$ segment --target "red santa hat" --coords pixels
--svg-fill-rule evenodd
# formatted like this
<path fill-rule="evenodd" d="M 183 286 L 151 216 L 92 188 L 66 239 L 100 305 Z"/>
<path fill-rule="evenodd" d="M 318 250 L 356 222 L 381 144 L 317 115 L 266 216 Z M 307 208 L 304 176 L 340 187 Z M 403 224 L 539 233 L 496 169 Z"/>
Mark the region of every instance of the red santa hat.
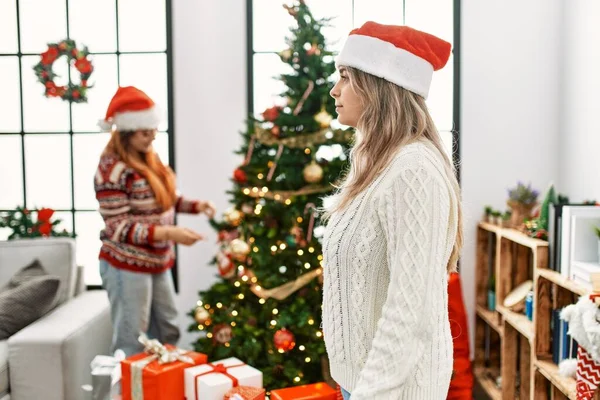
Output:
<path fill-rule="evenodd" d="M 130 131 L 152 129 L 156 129 L 161 121 L 161 112 L 152 99 L 144 92 L 132 86 L 126 87 L 119 87 L 109 104 L 105 118 L 98 123 L 102 130 L 109 132 L 114 124 L 116 130 L 121 131 Z"/>
<path fill-rule="evenodd" d="M 443 68 L 449 59 L 451 48 L 450 43 L 430 34 L 405 26 L 384 25 L 369 21 L 359 28 L 351 31 L 342 50 L 336 60 L 336 66 L 349 66 L 382 78 L 415 93 L 427 98 L 432 77 L 434 71 Z"/>

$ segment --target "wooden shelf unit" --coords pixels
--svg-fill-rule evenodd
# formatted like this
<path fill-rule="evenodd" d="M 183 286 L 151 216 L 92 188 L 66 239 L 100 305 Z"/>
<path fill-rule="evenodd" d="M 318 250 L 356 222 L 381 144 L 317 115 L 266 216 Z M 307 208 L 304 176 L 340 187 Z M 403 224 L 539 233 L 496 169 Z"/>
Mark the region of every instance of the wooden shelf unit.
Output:
<path fill-rule="evenodd" d="M 549 400 L 576 399 L 575 380 L 559 374 L 557 365 L 552 362 L 550 321 L 553 309 L 576 303 L 578 296 L 589 294 L 587 290 L 556 272 L 548 269 L 548 244 L 544 241 L 531 238 L 516 230 L 481 222 L 477 228 L 477 240 L 475 278 L 476 283 L 475 354 L 474 365 L 475 377 L 490 398 L 508 400 L 520 399 Z M 527 280 L 533 280 L 533 322 L 521 312 L 516 312 L 503 306 L 504 300 L 513 289 Z M 487 291 L 490 272 L 495 274 L 496 309 L 489 310 Z M 499 376 L 501 381 L 501 388 L 495 383 Z M 595 399 L 600 400 L 600 393 L 596 393 Z"/>

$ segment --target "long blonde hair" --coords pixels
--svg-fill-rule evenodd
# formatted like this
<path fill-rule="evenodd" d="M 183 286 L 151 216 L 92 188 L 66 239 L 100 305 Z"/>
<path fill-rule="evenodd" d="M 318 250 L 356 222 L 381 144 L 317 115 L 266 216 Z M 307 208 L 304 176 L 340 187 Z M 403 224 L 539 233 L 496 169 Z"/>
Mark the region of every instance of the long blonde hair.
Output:
<path fill-rule="evenodd" d="M 430 115 L 423 97 L 383 79 L 354 68 L 346 67 L 349 75 L 351 88 L 357 93 L 363 104 L 363 111 L 358 121 L 355 142 L 350 152 L 350 167 L 342 181 L 338 184 L 333 203 L 325 213 L 327 219 L 334 212 L 343 209 L 379 175 L 401 147 L 417 141 L 428 141 L 435 147 L 443 159 L 447 177 L 457 198 L 458 222 L 458 229 L 454 246 L 447 267 L 448 272 L 456 271 L 458 258 L 463 244 L 462 213 L 460 190 L 453 163 L 448 158 L 438 131 Z"/>
<path fill-rule="evenodd" d="M 176 184 L 175 175 L 172 169 L 167 165 L 163 164 L 158 155 L 153 149 L 146 153 L 140 153 L 141 160 L 133 155 L 135 150 L 130 149 L 129 141 L 131 137 L 135 132 L 129 131 L 124 131 L 120 132 L 115 130 L 111 133 L 111 138 L 104 151 L 106 153 L 111 153 L 117 155 L 119 159 L 137 171 L 147 180 L 153 191 L 157 204 L 161 206 L 163 210 L 167 210 L 176 204 Z"/>

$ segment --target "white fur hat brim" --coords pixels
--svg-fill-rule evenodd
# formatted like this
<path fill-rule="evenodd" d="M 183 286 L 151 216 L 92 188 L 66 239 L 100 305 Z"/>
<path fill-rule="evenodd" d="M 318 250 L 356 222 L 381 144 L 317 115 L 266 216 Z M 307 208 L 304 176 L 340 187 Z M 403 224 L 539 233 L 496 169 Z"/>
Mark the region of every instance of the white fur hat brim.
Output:
<path fill-rule="evenodd" d="M 101 120 L 98 124 L 102 130 L 107 131 L 111 130 L 113 126 L 117 131 L 131 131 L 151 129 L 157 129 L 162 119 L 162 113 L 158 106 L 154 105 L 153 107 L 144 110 L 136 111 L 131 111 L 116 113 L 109 121 Z"/>

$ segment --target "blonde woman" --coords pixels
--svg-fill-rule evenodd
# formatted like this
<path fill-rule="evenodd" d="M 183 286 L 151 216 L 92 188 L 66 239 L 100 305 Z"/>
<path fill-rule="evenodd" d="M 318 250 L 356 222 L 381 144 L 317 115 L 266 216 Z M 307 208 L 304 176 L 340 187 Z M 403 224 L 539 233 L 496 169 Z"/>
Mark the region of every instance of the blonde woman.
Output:
<path fill-rule="evenodd" d="M 452 164 L 444 151 L 440 137 L 425 103 L 433 72 L 443 67 L 449 58 L 450 44 L 432 35 L 403 26 L 389 26 L 369 22 L 351 32 L 336 62 L 340 78 L 329 94 L 335 99 L 339 122 L 357 128 L 356 141 L 351 151 L 349 172 L 326 206 L 327 228 L 323 243 L 324 261 L 323 328 L 332 377 L 341 385 L 345 400 L 440 400 L 446 398 L 452 373 L 453 353 L 447 306 L 448 273 L 455 270 L 462 242 L 460 192 Z"/>
<path fill-rule="evenodd" d="M 174 289 L 170 269 L 174 263 L 173 243 L 191 245 L 204 237 L 194 231 L 173 225 L 175 212 L 192 213 L 204 213 L 210 217 L 214 216 L 214 206 L 209 202 L 188 200 L 176 194 L 175 175 L 168 165 L 163 164 L 152 146 L 160 118 L 154 102 L 141 90 L 131 86 L 119 88 L 109 104 L 105 119 L 100 124 L 106 130 L 112 130 L 110 139 L 101 157 L 95 177 L 95 189 L 100 212 L 105 222 L 105 228 L 101 233 L 100 270 L 103 286 L 108 291 L 113 327 L 112 351 L 120 348 L 128 356 L 141 351 L 143 347 L 138 341 L 139 333 L 146 333 L 162 342 L 175 345 L 180 335 L 177 320 Z"/>

